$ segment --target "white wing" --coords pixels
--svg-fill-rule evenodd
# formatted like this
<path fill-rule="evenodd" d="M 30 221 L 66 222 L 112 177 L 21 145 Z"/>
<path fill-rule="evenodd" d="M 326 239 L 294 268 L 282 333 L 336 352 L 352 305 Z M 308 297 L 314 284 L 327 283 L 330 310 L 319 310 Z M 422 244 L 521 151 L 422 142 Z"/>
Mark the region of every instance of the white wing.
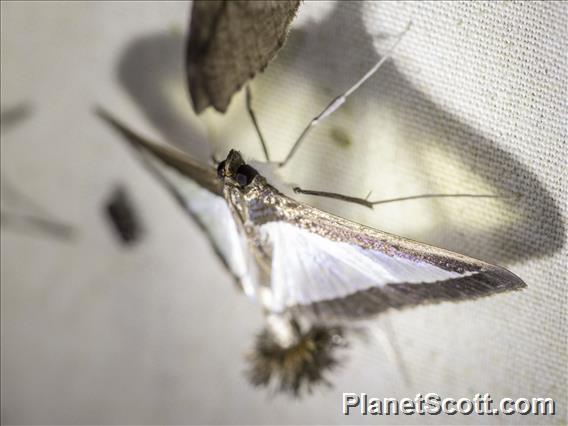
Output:
<path fill-rule="evenodd" d="M 269 222 L 261 227 L 261 232 L 272 244 L 272 274 L 273 308 L 278 312 L 295 305 L 308 305 L 312 303 L 346 297 L 351 294 L 374 287 L 382 287 L 388 284 L 403 283 L 424 283 L 441 281 L 464 276 L 458 273 L 445 270 L 424 262 L 420 263 L 405 259 L 389 256 L 381 252 L 366 249 L 347 243 L 330 240 L 285 222 Z"/>
<path fill-rule="evenodd" d="M 195 160 L 184 153 L 168 146 L 150 141 L 130 129 L 108 112 L 98 107 L 96 113 L 113 128 L 117 131 L 135 148 L 148 155 L 144 157 L 146 166 L 167 188 L 174 197 L 205 232 L 218 256 L 233 275 L 237 278 L 246 294 L 254 297 L 256 293 L 257 270 L 247 249 L 245 240 L 241 238 L 229 209 L 222 195 L 221 188 L 214 169 Z"/>
<path fill-rule="evenodd" d="M 256 269 L 252 264 L 252 260 L 246 246 L 246 240 L 241 238 L 234 220 L 224 198 L 212 193 L 173 169 L 156 160 L 154 165 L 165 179 L 177 193 L 177 197 L 184 205 L 186 209 L 207 235 L 214 249 L 226 266 L 241 284 L 245 293 L 250 297 L 255 298 L 257 288 Z"/>
<path fill-rule="evenodd" d="M 471 272 L 457 272 L 440 267 L 428 262 L 385 253 L 345 242 L 331 240 L 289 223 L 280 221 L 267 223 L 261 226 L 261 232 L 272 248 L 272 275 L 271 279 L 272 295 L 272 311 L 277 312 L 305 307 L 333 310 L 333 316 L 362 316 L 377 313 L 388 308 L 435 301 L 475 297 L 498 291 L 514 277 L 506 270 L 487 264 L 487 269 Z"/>

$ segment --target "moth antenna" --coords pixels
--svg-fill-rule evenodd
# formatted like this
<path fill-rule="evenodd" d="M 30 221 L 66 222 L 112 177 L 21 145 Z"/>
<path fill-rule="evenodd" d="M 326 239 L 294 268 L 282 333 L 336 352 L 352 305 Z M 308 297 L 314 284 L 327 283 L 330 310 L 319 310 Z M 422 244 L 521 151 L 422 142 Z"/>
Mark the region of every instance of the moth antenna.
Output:
<path fill-rule="evenodd" d="M 489 194 L 442 194 L 438 193 L 432 194 L 423 194 L 412 196 L 402 197 L 373 201 L 368 200 L 370 193 L 364 198 L 360 198 L 337 193 L 314 190 L 306 190 L 295 186 L 293 189 L 295 193 L 325 197 L 361 205 L 372 209 L 376 205 L 394 202 L 432 198 L 513 198 L 517 199 L 521 196 L 518 194 L 509 195 Z"/>
<path fill-rule="evenodd" d="M 285 166 L 290 160 L 312 128 L 319 124 L 322 120 L 326 118 L 336 111 L 340 106 L 344 104 L 348 97 L 352 94 L 366 81 L 391 57 L 394 50 L 402 40 L 404 35 L 407 33 L 411 26 L 412 22 L 409 22 L 404 31 L 398 35 L 395 41 L 387 51 L 375 65 L 362 77 L 352 86 L 342 94 L 336 97 L 316 116 L 312 119 L 302 132 L 283 161 L 279 163 L 279 167 Z"/>
<path fill-rule="evenodd" d="M 249 115 L 254 126 L 258 136 L 265 156 L 266 162 L 270 162 L 270 158 L 267 146 L 259 125 L 254 111 L 252 105 L 252 94 L 250 89 L 250 85 L 247 85 L 245 90 L 246 96 L 246 107 Z"/>

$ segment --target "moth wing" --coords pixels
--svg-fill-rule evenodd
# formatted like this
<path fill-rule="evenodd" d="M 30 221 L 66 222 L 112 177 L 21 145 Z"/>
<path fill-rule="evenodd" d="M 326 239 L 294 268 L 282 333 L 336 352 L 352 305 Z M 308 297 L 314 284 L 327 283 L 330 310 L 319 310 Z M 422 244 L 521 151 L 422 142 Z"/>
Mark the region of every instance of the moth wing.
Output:
<path fill-rule="evenodd" d="M 258 72 L 263 70 L 284 43 L 288 28 L 300 4 L 300 0 L 282 0 L 278 1 L 193 1 L 189 35 L 186 48 L 186 72 L 189 89 L 195 112 L 199 113 L 209 106 L 213 106 L 218 112 L 225 112 L 233 94 Z"/>
<path fill-rule="evenodd" d="M 272 251 L 272 272 L 271 281 L 273 310 L 315 314 L 320 317 L 365 317 L 390 309 L 435 302 L 465 300 L 525 287 L 522 280 L 507 270 L 469 257 L 386 233 L 325 213 L 311 207 L 298 203 L 294 209 L 296 213 L 289 220 L 268 222 L 261 225 L 261 232 Z"/>
<path fill-rule="evenodd" d="M 143 137 L 132 130 L 103 108 L 97 107 L 94 112 L 105 122 L 118 133 L 137 150 L 143 150 L 151 154 L 163 163 L 206 189 L 210 192 L 222 197 L 222 187 L 216 175 L 216 171 L 211 166 L 205 165 L 186 154 L 178 150 L 171 147 L 153 142 Z"/>
<path fill-rule="evenodd" d="M 222 195 L 222 191 L 214 168 L 201 163 L 182 152 L 162 144 L 152 142 L 135 133 L 106 111 L 99 109 L 96 113 L 123 136 L 134 147 L 150 155 L 144 157 L 144 164 L 158 179 L 166 188 L 189 216 L 197 223 L 207 236 L 214 250 L 224 265 L 238 281 L 247 295 L 254 296 L 256 288 L 255 269 L 244 242 L 240 237 L 238 230 L 230 211 Z"/>
<path fill-rule="evenodd" d="M 238 281 L 247 296 L 254 298 L 257 292 L 256 268 L 246 246 L 246 241 L 240 236 L 237 226 L 224 198 L 205 189 L 167 165 L 153 161 L 172 192 L 175 192 L 176 199 L 180 200 L 185 211 L 190 215 L 206 234 L 214 250 L 224 265 Z"/>

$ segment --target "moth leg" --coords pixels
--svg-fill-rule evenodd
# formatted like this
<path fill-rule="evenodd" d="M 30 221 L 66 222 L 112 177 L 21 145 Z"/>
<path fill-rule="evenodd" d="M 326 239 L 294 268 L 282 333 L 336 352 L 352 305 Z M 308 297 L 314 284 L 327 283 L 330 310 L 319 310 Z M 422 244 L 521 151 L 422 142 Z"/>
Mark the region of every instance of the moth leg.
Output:
<path fill-rule="evenodd" d="M 246 107 L 249 115 L 257 133 L 267 162 L 270 162 L 270 158 L 268 150 L 267 145 L 261 131 L 255 114 L 252 105 L 252 94 L 250 89 L 250 85 L 246 85 Z"/>
<path fill-rule="evenodd" d="M 360 198 L 346 195 L 337 193 L 323 191 L 313 190 L 306 190 L 299 187 L 294 187 L 293 189 L 295 193 L 324 197 L 328 198 L 337 199 L 341 201 L 349 202 L 361 205 L 369 208 L 373 208 L 373 204 L 365 198 Z"/>
<path fill-rule="evenodd" d="M 425 194 L 372 201 L 369 200 L 370 192 L 366 198 L 360 198 L 337 193 L 313 190 L 306 190 L 299 187 L 294 187 L 293 189 L 295 193 L 332 198 L 361 205 L 372 209 L 376 205 L 402 201 L 432 198 L 508 198 L 511 196 L 494 194 L 443 194 L 439 193 Z"/>
<path fill-rule="evenodd" d="M 404 31 L 398 35 L 395 41 L 387 51 L 376 64 L 352 86 L 347 91 L 336 97 L 317 115 L 310 121 L 293 145 L 288 154 L 283 161 L 279 163 L 279 167 L 282 167 L 288 163 L 299 147 L 301 143 L 308 134 L 310 130 L 338 109 L 342 105 L 344 104 L 348 97 L 352 94 L 366 81 L 377 72 L 380 67 L 391 57 L 394 50 L 401 41 L 411 26 L 411 21 L 409 23 Z"/>

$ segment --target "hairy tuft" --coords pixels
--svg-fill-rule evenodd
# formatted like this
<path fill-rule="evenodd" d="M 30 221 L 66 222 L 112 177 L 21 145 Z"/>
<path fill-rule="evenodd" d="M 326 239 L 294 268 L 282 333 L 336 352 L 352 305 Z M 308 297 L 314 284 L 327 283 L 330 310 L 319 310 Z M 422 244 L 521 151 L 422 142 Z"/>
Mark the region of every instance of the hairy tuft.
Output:
<path fill-rule="evenodd" d="M 250 382 L 256 387 L 275 387 L 277 391 L 298 396 L 305 392 L 310 393 L 315 386 L 324 385 L 331 386 L 325 374 L 334 369 L 340 364 L 340 360 L 337 356 L 337 350 L 346 346 L 344 328 L 337 326 L 312 325 L 306 331 L 302 331 L 298 323 L 293 320 L 295 339 L 293 343 L 284 347 L 269 328 L 265 328 L 262 332 L 257 335 L 253 351 L 247 357 L 249 364 L 247 375 Z"/>

